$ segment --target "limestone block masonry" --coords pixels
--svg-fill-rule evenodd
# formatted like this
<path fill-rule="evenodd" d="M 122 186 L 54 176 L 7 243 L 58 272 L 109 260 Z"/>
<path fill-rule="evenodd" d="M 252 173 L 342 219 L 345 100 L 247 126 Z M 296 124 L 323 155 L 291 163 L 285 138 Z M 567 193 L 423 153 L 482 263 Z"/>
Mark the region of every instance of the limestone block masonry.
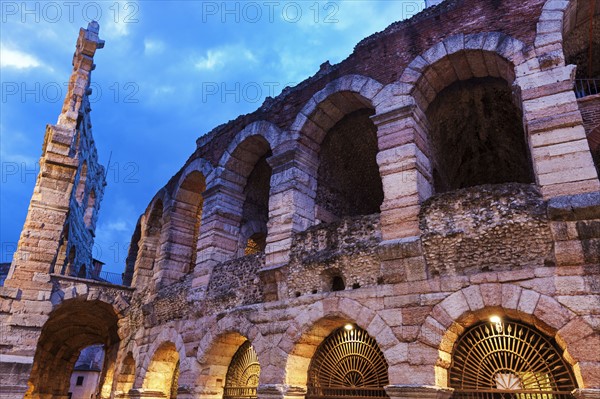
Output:
<path fill-rule="evenodd" d="M 600 26 L 599 9 L 582 0 L 446 0 L 361 41 L 347 59 L 334 66 L 325 61 L 314 76 L 266 101 L 259 109 L 218 127 L 199 138 L 190 158 L 151 200 L 132 234 L 122 286 L 93 281 L 85 269 L 104 183 L 92 139 L 86 95 L 95 50 L 103 46 L 95 23 L 80 31 L 71 86 L 57 125 L 48 126 L 39 176 L 15 258 L 4 287 L 0 288 L 0 398 L 66 399 L 70 373 L 81 349 L 102 343 L 106 352 L 97 398 L 309 399 L 352 398 L 487 398 L 498 395 L 564 398 L 600 398 L 600 184 L 593 158 L 600 105 L 595 93 L 575 94 L 576 79 L 600 80 L 600 75 L 585 76 L 588 54 L 595 54 L 599 41 L 582 42 L 580 32 L 590 26 Z M 320 380 L 313 361 L 328 343 L 340 337 L 372 337 L 381 379 L 369 386 L 358 377 L 365 362 L 346 368 L 343 358 L 332 359 L 330 365 L 346 379 L 331 386 Z M 497 366 L 482 367 L 476 384 L 456 377 L 455 365 L 468 363 L 456 349 L 480 344 L 468 338 L 478 327 L 492 338 L 479 337 L 489 348 L 478 354 Z M 494 356 L 511 337 L 520 340 L 510 356 Z M 232 386 L 233 374 L 246 364 L 245 386 Z M 539 354 L 530 369 L 517 362 L 505 365 L 509 358 L 526 358 Z M 254 356 L 239 360 L 248 340 Z M 522 349 L 535 340 L 542 343 L 531 351 Z"/>

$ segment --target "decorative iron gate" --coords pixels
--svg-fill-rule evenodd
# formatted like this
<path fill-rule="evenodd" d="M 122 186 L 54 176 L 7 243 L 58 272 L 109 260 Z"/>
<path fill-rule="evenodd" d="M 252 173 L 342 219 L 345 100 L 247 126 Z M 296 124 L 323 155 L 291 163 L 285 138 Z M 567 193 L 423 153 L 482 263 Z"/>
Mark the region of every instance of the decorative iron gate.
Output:
<path fill-rule="evenodd" d="M 260 372 L 260 367 L 256 353 L 249 341 L 245 341 L 236 352 L 232 359 L 227 372 L 223 398 L 226 399 L 253 399 L 257 398 L 257 390 Z"/>
<path fill-rule="evenodd" d="M 506 321 L 488 322 L 477 325 L 468 330 L 456 343 L 449 375 L 451 388 L 455 388 L 454 398 L 468 399 L 571 399 L 571 392 L 576 386 L 570 367 L 565 363 L 555 343 L 545 337 L 535 330 L 518 322 Z"/>
<path fill-rule="evenodd" d="M 355 326 L 336 330 L 325 339 L 318 348 L 309 366 L 307 399 L 364 398 L 388 398 L 383 387 L 388 384 L 388 367 L 384 357 L 375 340 L 367 334 L 367 332 Z"/>

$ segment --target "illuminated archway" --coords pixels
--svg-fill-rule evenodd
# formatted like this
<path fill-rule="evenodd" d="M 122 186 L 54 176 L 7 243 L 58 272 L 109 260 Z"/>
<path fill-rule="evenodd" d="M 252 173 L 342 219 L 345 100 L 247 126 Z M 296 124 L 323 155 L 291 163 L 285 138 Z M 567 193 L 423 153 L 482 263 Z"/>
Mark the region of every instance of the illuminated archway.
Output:
<path fill-rule="evenodd" d="M 143 388 L 150 391 L 162 392 L 167 399 L 172 399 L 176 398 L 178 386 L 179 369 L 180 361 L 179 354 L 175 344 L 171 342 L 163 342 L 156 351 L 149 366 L 144 379 Z"/>
<path fill-rule="evenodd" d="M 383 354 L 379 348 L 376 341 L 364 330 L 354 325 L 348 324 L 332 332 L 319 346 L 309 366 L 307 390 L 307 399 L 337 398 L 341 397 L 364 398 L 387 398 L 384 387 L 389 384 L 388 375 L 388 366 Z"/>
<path fill-rule="evenodd" d="M 534 399 L 548 399 L 569 398 L 572 390 L 576 388 L 576 383 L 569 365 L 564 360 L 555 342 L 541 334 L 535 329 L 520 322 L 498 318 L 490 322 L 479 323 L 468 329 L 456 342 L 452 357 L 452 362 L 449 372 L 449 386 L 455 389 L 454 398 L 498 398 L 510 397 Z"/>
<path fill-rule="evenodd" d="M 260 373 L 260 366 L 256 352 L 249 341 L 245 341 L 236 352 L 232 359 L 227 372 L 223 397 L 225 399 L 257 398 L 257 390 Z"/>

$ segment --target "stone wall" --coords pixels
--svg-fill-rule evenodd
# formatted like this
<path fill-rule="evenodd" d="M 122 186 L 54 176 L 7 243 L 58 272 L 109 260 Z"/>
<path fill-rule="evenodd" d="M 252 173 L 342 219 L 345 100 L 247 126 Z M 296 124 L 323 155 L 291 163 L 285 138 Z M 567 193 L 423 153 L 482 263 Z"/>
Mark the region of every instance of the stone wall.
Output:
<path fill-rule="evenodd" d="M 284 285 L 288 297 L 296 297 L 302 295 L 328 292 L 332 291 L 332 278 L 338 276 L 342 278 L 345 284 L 345 289 L 350 289 L 378 285 L 380 263 L 375 251 L 381 239 L 379 227 L 379 214 L 372 215 L 344 218 L 338 222 L 318 225 L 294 236 L 290 253 L 290 261 L 285 269 L 280 283 Z"/>
<path fill-rule="evenodd" d="M 206 296 L 206 300 L 203 306 L 203 313 L 210 313 L 245 305 L 262 302 L 263 296 L 262 287 L 258 276 L 258 272 L 264 265 L 264 253 L 248 255 L 234 260 L 222 263 L 214 268 L 208 288 Z"/>
<path fill-rule="evenodd" d="M 550 266 L 554 264 L 552 251 L 553 243 L 546 211 L 546 205 L 535 185 L 512 184 L 479 186 L 435 196 L 423 204 L 420 217 L 423 250 L 430 277 L 456 275 L 468 275 L 484 271 L 503 271 Z"/>

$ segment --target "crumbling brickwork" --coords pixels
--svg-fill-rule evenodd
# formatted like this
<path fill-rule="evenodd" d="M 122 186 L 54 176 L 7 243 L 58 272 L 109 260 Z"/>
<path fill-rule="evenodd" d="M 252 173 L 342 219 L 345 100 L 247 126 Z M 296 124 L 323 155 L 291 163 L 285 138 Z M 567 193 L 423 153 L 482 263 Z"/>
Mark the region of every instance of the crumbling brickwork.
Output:
<path fill-rule="evenodd" d="M 590 349 L 600 347 L 600 184 L 588 142 L 590 121 L 599 106 L 593 99 L 577 99 L 573 88 L 581 66 L 568 64 L 583 42 L 569 43 L 589 20 L 597 21 L 600 9 L 594 13 L 582 0 L 447 0 L 360 42 L 348 58 L 334 67 L 326 61 L 314 76 L 268 100 L 255 112 L 238 118 L 201 137 L 191 157 L 153 198 L 136 226 L 126 264 L 128 289 L 50 273 L 70 205 L 77 207 L 77 193 L 60 197 L 55 229 L 36 262 L 15 261 L 2 296 L 0 319 L 9 330 L 2 342 L 2 376 L 10 388 L 0 387 L 0 397 L 65 398 L 65 382 L 80 349 L 101 342 L 107 349 L 100 398 L 224 398 L 229 367 L 239 347 L 249 341 L 257 356 L 257 381 L 243 388 L 246 396 L 264 399 L 304 398 L 309 390 L 312 359 L 331 333 L 358 328 L 374 340 L 385 359 L 386 385 L 376 387 L 391 399 L 412 398 L 448 399 L 466 394 L 449 375 L 457 344 L 466 333 L 483 324 L 500 331 L 508 320 L 534 330 L 555 348 L 570 377 L 570 391 L 550 394 L 559 397 L 596 398 L 600 389 L 600 353 Z M 29 226 L 40 220 L 33 199 L 19 249 L 39 244 Z M 68 189 L 81 180 L 83 159 L 75 160 L 63 180 Z M 96 25 L 80 36 L 87 49 L 99 45 Z M 83 197 L 103 183 L 93 180 Z M 497 384 L 488 386 L 493 395 L 500 395 Z M 88 177 L 102 171 L 88 167 Z M 248 252 L 249 237 L 256 242 Z"/>

